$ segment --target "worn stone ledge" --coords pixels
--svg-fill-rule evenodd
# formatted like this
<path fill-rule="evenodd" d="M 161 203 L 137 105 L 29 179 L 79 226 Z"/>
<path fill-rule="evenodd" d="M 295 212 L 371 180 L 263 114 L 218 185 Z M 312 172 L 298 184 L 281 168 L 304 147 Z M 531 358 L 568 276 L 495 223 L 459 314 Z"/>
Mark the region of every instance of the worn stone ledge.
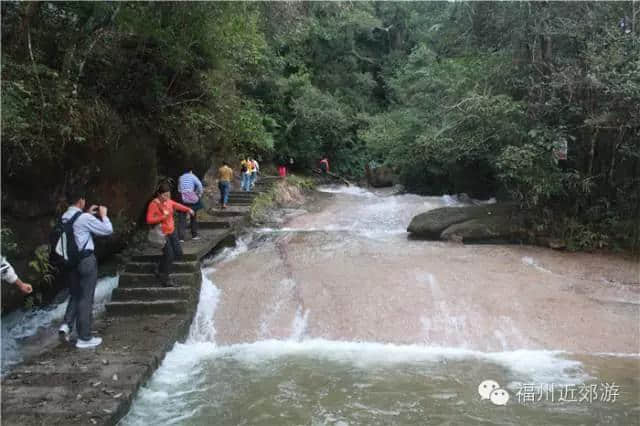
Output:
<path fill-rule="evenodd" d="M 79 350 L 69 344 L 61 344 L 50 351 L 16 367 L 4 377 L 2 384 L 2 423 L 9 425 L 112 425 L 117 423 L 128 411 L 136 393 L 157 368 L 175 342 L 183 340 L 187 334 L 193 317 L 193 312 L 179 315 L 167 315 L 107 318 L 96 323 L 98 333 L 105 341 L 96 349 Z"/>
<path fill-rule="evenodd" d="M 247 223 L 248 205 L 235 205 L 226 210 L 213 211 L 208 216 L 212 225 L 208 227 L 206 218 L 202 221 L 201 240 L 186 242 L 183 246 L 185 260 L 177 264 L 173 277 L 180 285 L 190 287 L 184 291 L 162 289 L 149 265 L 157 260 L 159 250 L 139 250 L 120 278 L 121 290 L 115 300 L 137 299 L 142 303 L 153 299 L 152 294 L 161 296 L 168 292 L 180 293 L 179 304 L 187 304 L 183 312 L 165 312 L 161 315 L 146 314 L 138 315 L 105 315 L 94 322 L 94 329 L 103 339 L 102 345 L 94 349 L 79 350 L 69 343 L 52 344 L 42 353 L 13 368 L 2 380 L 2 403 L 1 412 L 2 424 L 31 426 L 40 425 L 114 425 L 127 413 L 138 390 L 151 376 L 174 345 L 186 338 L 197 306 L 198 298 L 190 295 L 189 289 L 197 295 L 201 286 L 200 260 L 215 249 L 232 244 L 234 233 Z M 227 226 L 221 226 L 220 221 L 230 221 Z M 268 186 L 266 179 L 261 188 Z"/>

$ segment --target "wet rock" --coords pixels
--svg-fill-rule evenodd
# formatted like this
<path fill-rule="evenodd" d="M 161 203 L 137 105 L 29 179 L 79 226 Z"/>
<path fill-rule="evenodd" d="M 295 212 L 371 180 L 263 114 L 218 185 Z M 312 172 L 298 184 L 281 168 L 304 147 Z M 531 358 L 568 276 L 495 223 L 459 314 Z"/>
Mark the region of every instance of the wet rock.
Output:
<path fill-rule="evenodd" d="M 451 226 L 460 223 L 476 219 L 480 219 L 492 216 L 499 216 L 507 218 L 506 220 L 517 212 L 516 205 L 508 203 L 497 204 L 478 206 L 454 207 L 445 207 L 432 210 L 415 216 L 411 221 L 407 229 L 414 237 L 437 240 L 441 238 L 442 233 Z"/>
<path fill-rule="evenodd" d="M 510 216 L 496 215 L 483 217 L 455 224 L 444 230 L 441 235 L 441 240 L 454 241 L 468 243 L 491 242 L 500 242 L 504 243 L 523 242 L 527 237 L 527 233 L 522 218 Z"/>

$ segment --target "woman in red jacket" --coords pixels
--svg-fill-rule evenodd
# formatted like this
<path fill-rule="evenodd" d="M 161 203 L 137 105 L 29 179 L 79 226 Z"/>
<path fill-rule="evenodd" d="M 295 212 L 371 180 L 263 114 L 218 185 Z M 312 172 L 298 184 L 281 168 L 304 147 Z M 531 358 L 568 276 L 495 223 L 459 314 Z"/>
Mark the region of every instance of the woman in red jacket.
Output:
<path fill-rule="evenodd" d="M 153 225 L 161 224 L 162 231 L 166 238 L 166 243 L 163 249 L 163 254 L 158 266 L 158 274 L 164 286 L 171 287 L 176 285 L 170 279 L 171 268 L 174 259 L 182 256 L 182 249 L 175 232 L 174 217 L 174 209 L 184 213 L 188 213 L 193 216 L 195 211 L 181 204 L 171 200 L 170 188 L 168 184 L 164 183 L 159 186 L 156 197 L 150 203 L 148 207 L 146 220 L 148 224 Z"/>

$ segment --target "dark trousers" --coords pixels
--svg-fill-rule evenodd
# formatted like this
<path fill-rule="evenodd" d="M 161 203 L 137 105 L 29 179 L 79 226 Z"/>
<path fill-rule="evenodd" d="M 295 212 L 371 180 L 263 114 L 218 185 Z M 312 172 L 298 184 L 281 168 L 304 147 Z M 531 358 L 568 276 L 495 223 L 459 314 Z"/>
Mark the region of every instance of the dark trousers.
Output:
<path fill-rule="evenodd" d="M 78 291 L 78 275 L 76 269 L 63 270 L 65 283 L 69 289 L 70 294 L 64 317 L 63 322 L 68 325 L 69 329 L 73 330 L 76 321 L 77 309 L 76 304 L 79 296 Z"/>
<path fill-rule="evenodd" d="M 165 245 L 163 249 L 163 255 L 160 260 L 158 270 L 162 280 L 167 282 L 172 271 L 173 261 L 183 256 L 182 248 L 175 231 L 173 233 L 167 236 Z"/>
<path fill-rule="evenodd" d="M 84 340 L 89 340 L 91 337 L 91 330 L 93 319 L 93 309 L 95 290 L 97 279 L 97 261 L 95 255 L 91 254 L 80 261 L 76 268 L 66 273 L 69 281 L 71 294 L 64 317 L 64 321 L 72 330 L 74 322 L 76 323 L 78 338 Z"/>
<path fill-rule="evenodd" d="M 178 212 L 178 240 L 184 240 L 187 223 L 187 219 L 188 213 Z M 195 208 L 195 204 L 183 203 L 186 206 L 190 208 L 194 211 L 194 215 L 190 219 L 190 228 L 192 237 L 196 237 L 198 234 L 197 211 Z"/>

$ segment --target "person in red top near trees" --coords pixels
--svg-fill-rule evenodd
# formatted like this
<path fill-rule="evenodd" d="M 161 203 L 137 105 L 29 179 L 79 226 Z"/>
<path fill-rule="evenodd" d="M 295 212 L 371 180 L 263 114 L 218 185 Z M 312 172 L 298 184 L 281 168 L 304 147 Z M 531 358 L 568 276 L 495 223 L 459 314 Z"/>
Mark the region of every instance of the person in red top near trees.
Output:
<path fill-rule="evenodd" d="M 171 281 L 170 276 L 172 266 L 174 259 L 182 257 L 182 248 L 175 232 L 174 215 L 174 209 L 184 213 L 188 213 L 193 216 L 194 212 L 192 209 L 172 200 L 169 185 L 163 182 L 159 187 L 155 198 L 149 203 L 146 220 L 148 224 L 153 225 L 161 224 L 162 231 L 166 238 L 166 242 L 163 248 L 163 255 L 159 262 L 157 275 L 158 275 L 163 285 L 167 287 L 172 287 L 176 285 Z"/>
<path fill-rule="evenodd" d="M 323 156 L 321 160 L 320 161 L 320 168 L 323 174 L 324 173 L 325 174 L 329 172 L 329 162 L 326 156 Z"/>

